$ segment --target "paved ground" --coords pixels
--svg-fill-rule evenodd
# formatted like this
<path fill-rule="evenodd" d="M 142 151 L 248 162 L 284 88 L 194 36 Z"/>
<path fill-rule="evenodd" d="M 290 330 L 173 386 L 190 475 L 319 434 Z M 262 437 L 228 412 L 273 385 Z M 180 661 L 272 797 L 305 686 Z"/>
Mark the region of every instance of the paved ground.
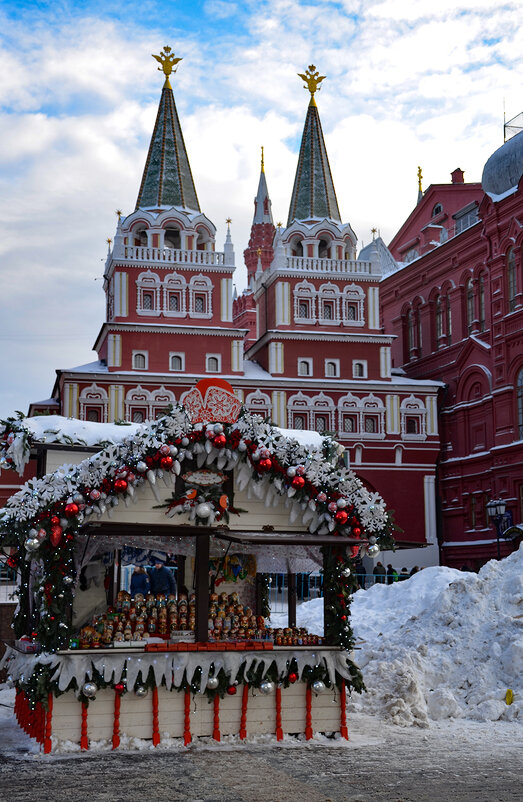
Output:
<path fill-rule="evenodd" d="M 523 727 L 512 724 L 480 724 L 459 722 L 427 730 L 401 729 L 387 725 L 371 717 L 358 716 L 352 723 L 354 733 L 348 746 L 318 744 L 281 747 L 253 744 L 238 748 L 191 749 L 187 751 L 121 752 L 44 757 L 37 754 L 27 755 L 27 745 L 9 721 L 0 721 L 0 802 L 88 802 L 231 802 L 436 802 L 522 802 Z"/>

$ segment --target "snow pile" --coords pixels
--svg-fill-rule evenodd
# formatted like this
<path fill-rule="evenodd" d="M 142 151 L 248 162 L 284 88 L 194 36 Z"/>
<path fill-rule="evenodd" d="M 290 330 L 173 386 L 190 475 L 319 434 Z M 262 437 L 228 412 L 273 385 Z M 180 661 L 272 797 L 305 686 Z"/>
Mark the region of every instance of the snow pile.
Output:
<path fill-rule="evenodd" d="M 430 721 L 457 718 L 471 719 L 476 721 L 523 720 L 523 544 L 519 550 L 500 562 L 494 560 L 486 564 L 477 575 L 444 567 L 426 568 L 408 580 L 390 585 L 377 585 L 355 594 L 352 607 L 352 621 L 359 648 L 354 655 L 362 670 L 368 693 L 351 697 L 349 710 L 376 713 L 402 726 L 428 726 Z M 298 607 L 298 624 L 319 632 L 323 624 L 322 600 L 317 599 Z M 505 700 L 507 688 L 513 690 L 514 702 L 508 706 Z"/>

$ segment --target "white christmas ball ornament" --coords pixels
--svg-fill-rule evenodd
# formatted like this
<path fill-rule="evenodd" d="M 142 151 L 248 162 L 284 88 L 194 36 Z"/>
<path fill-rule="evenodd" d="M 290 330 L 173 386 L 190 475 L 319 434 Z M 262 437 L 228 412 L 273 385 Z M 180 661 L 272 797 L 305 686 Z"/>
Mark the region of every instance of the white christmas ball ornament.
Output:
<path fill-rule="evenodd" d="M 374 544 L 377 542 L 377 538 L 373 535 L 372 535 L 368 537 L 368 540 L 369 544 L 373 545 Z"/>
<path fill-rule="evenodd" d="M 343 498 L 339 498 L 336 503 L 338 508 L 339 509 L 343 509 L 347 506 L 348 502 L 347 499 Z"/>
<path fill-rule="evenodd" d="M 207 689 L 211 690 L 215 690 L 219 687 L 219 682 L 218 678 L 213 676 L 214 677 L 209 677 L 207 681 Z"/>
<path fill-rule="evenodd" d="M 296 475 L 296 468 L 292 466 L 291 466 L 287 468 L 287 476 L 290 478 L 294 478 Z"/>
<path fill-rule="evenodd" d="M 147 471 L 147 464 L 143 461 L 139 461 L 136 466 L 136 470 L 140 473 L 143 473 Z"/>
<path fill-rule="evenodd" d="M 265 680 L 260 684 L 260 692 L 263 694 L 267 695 L 272 694 L 275 690 L 275 683 L 271 681 Z"/>
<path fill-rule="evenodd" d="M 326 691 L 326 687 L 325 683 L 321 680 L 317 680 L 312 683 L 311 687 L 315 694 L 320 694 Z"/>
<path fill-rule="evenodd" d="M 348 566 L 347 568 L 343 569 L 341 573 L 344 578 L 348 578 L 351 574 L 351 570 Z"/>
<path fill-rule="evenodd" d="M 196 508 L 196 513 L 199 517 L 203 518 L 207 518 L 211 515 L 212 509 L 210 505 L 206 502 L 201 502 L 203 503 L 198 504 Z"/>
<path fill-rule="evenodd" d="M 88 698 L 94 698 L 98 690 L 97 685 L 93 682 L 88 682 L 84 683 L 82 687 L 82 694 Z"/>
<path fill-rule="evenodd" d="M 380 553 L 380 549 L 378 545 L 377 544 L 373 544 L 368 547 L 367 551 L 367 555 L 372 558 L 373 558 L 377 557 Z"/>
<path fill-rule="evenodd" d="M 223 425 L 220 423 L 216 423 L 213 427 L 214 434 L 218 435 L 219 434 L 223 433 L 224 429 Z"/>

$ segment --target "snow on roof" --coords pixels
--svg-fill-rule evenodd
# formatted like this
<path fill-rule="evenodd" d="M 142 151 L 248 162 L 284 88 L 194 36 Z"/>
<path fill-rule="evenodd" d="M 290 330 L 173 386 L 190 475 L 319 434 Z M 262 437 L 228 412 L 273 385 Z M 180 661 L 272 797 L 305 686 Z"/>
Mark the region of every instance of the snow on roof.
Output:
<path fill-rule="evenodd" d="M 65 369 L 61 369 L 65 372 L 94 372 L 96 373 L 101 372 L 108 373 L 108 368 L 106 364 L 100 361 L 95 361 L 83 365 Z"/>
<path fill-rule="evenodd" d="M 125 437 L 135 433 L 143 428 L 143 424 L 114 424 L 83 421 L 58 415 L 49 415 L 24 418 L 24 423 L 37 442 L 84 445 L 90 447 L 99 445 L 106 442 L 116 444 L 121 443 Z"/>
<path fill-rule="evenodd" d="M 283 437 L 295 439 L 301 446 L 321 449 L 322 447 L 324 436 L 313 430 L 302 430 L 288 429 L 277 427 L 275 427 L 276 431 L 280 433 Z"/>

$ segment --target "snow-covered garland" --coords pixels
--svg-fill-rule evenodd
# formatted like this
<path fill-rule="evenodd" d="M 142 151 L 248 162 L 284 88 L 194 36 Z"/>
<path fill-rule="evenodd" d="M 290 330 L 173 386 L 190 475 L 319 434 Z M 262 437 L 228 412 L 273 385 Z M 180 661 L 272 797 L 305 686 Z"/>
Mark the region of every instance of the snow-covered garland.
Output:
<path fill-rule="evenodd" d="M 235 470 L 239 488 L 250 487 L 255 494 L 269 501 L 277 496 L 286 496 L 291 507 L 291 521 L 300 518 L 311 533 L 332 533 L 340 535 L 340 546 L 328 551 L 334 561 L 329 577 L 334 595 L 330 608 L 333 618 L 330 628 L 331 643 L 347 648 L 352 646 L 352 632 L 347 620 L 352 577 L 348 575 L 351 563 L 342 537 L 363 538 L 382 546 L 390 545 L 392 527 L 382 499 L 377 493 L 370 493 L 350 470 L 337 465 L 342 448 L 330 438 L 323 438 L 323 449 L 303 447 L 296 439 L 287 437 L 259 416 L 244 411 L 233 424 L 191 424 L 183 408 L 178 406 L 163 418 L 142 427 L 119 445 L 110 445 L 77 465 L 64 465 L 44 478 L 31 480 L 9 499 L 6 507 L 0 514 L 0 545 L 18 547 L 10 559 L 11 566 L 19 569 L 21 577 L 20 605 L 15 620 L 15 635 L 32 634 L 48 652 L 67 646 L 71 633 L 68 612 L 72 607 L 75 579 L 74 555 L 75 535 L 91 516 L 101 516 L 123 501 L 127 506 L 136 490 L 148 481 L 158 502 L 162 502 L 157 483 L 160 478 L 175 480 L 186 459 L 200 468 L 211 467 L 220 471 Z M 184 499 L 181 505 L 173 498 L 169 515 L 178 510 L 187 511 L 193 523 L 210 525 L 224 515 L 226 507 L 203 490 L 201 495 Z M 30 615 L 28 587 L 32 581 L 38 602 Z"/>

